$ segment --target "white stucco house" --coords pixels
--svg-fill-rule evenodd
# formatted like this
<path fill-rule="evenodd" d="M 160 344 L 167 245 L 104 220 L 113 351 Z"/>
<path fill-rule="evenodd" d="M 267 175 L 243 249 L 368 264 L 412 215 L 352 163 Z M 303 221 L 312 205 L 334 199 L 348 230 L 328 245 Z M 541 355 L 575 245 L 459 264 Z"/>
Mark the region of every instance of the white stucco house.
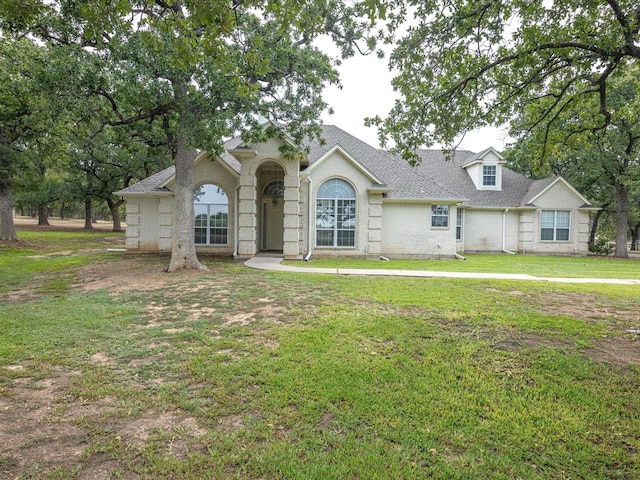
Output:
<path fill-rule="evenodd" d="M 334 126 L 325 126 L 323 130 L 324 144 L 312 143 L 308 154 L 296 161 L 283 158 L 279 150 L 281 140 L 274 139 L 264 144 L 245 144 L 239 137 L 227 141 L 224 154 L 214 158 L 204 151 L 195 158 L 195 222 L 193 230 L 198 252 L 248 258 L 264 251 L 281 252 L 285 258 L 296 259 L 318 256 L 413 258 L 450 257 L 467 252 L 499 252 L 586 255 L 588 251 L 589 211 L 596 209 L 562 177 L 534 181 L 508 169 L 500 153 L 491 148 L 479 153 L 459 150 L 450 162 L 437 150 L 419 150 L 423 162 L 416 168 L 387 152 L 375 148 Z M 171 167 L 116 193 L 127 198 L 126 245 L 128 250 L 146 252 L 171 252 L 174 168 Z"/>

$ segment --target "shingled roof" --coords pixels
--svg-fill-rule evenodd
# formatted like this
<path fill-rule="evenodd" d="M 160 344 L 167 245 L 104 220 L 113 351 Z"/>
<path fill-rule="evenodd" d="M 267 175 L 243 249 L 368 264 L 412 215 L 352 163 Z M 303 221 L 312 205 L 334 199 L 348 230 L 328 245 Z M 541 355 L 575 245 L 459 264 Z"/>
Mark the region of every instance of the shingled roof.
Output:
<path fill-rule="evenodd" d="M 502 168 L 503 175 L 502 190 L 478 190 L 463 167 L 481 158 L 482 154 L 464 150 L 457 150 L 452 159 L 447 160 L 442 151 L 430 149 L 416 151 L 422 162 L 416 166 L 411 166 L 404 160 L 386 151 L 375 148 L 341 129 L 327 124 L 323 129 L 324 144 L 316 140 L 309 142 L 309 166 L 323 159 L 327 154 L 338 146 L 354 158 L 376 178 L 382 183 L 371 186 L 389 187 L 390 191 L 384 198 L 403 200 L 437 200 L 460 201 L 470 206 L 481 207 L 514 207 L 526 205 L 541 192 L 555 181 L 557 177 L 534 181 L 505 167 Z M 163 185 L 175 174 L 175 167 L 170 167 L 116 193 L 123 196 L 132 195 L 152 195 L 171 194 Z M 219 157 L 236 172 L 240 173 L 241 163 L 227 152 L 245 144 L 239 136 L 225 142 L 225 152 Z"/>
<path fill-rule="evenodd" d="M 481 155 L 465 150 L 457 150 L 452 159 L 447 160 L 442 151 L 429 149 L 416 151 L 422 161 L 416 168 L 424 175 L 444 184 L 460 196 L 468 199 L 467 206 L 486 207 L 517 207 L 525 205 L 541 191 L 553 182 L 557 177 L 536 181 L 530 179 L 505 167 L 502 167 L 502 190 L 478 190 L 464 167 L 478 160 Z"/>

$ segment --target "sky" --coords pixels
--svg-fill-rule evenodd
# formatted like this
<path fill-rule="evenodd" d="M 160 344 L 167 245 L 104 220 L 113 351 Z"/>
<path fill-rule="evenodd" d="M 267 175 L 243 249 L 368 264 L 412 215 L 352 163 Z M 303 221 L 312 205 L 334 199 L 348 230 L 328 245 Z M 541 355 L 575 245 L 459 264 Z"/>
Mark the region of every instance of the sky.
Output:
<path fill-rule="evenodd" d="M 343 89 L 331 86 L 325 89 L 324 98 L 334 110 L 334 115 L 325 114 L 322 119 L 325 124 L 335 125 L 371 145 L 378 148 L 377 133 L 375 127 L 364 127 L 364 117 L 379 115 L 384 118 L 392 107 L 396 95 L 391 86 L 392 73 L 387 70 L 387 59 L 380 59 L 373 55 L 357 55 L 344 61 L 339 68 Z M 492 147 L 499 151 L 503 151 L 508 141 L 504 129 L 492 128 L 484 128 L 466 135 L 459 148 L 479 152 L 487 148 Z"/>

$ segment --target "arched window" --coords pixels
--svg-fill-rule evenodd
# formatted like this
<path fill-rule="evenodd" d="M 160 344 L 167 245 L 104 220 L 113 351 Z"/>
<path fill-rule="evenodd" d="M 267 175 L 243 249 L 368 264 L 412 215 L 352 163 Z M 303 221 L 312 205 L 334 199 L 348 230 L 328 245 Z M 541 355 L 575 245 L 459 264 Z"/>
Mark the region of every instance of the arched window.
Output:
<path fill-rule="evenodd" d="M 228 222 L 229 214 L 228 197 L 222 188 L 212 184 L 205 184 L 196 188 L 194 193 L 195 225 L 195 243 L 202 245 L 228 245 Z"/>
<path fill-rule="evenodd" d="M 262 194 L 266 197 L 270 197 L 273 205 L 277 206 L 280 200 L 284 195 L 284 182 L 281 180 L 274 180 L 265 186 Z"/>
<path fill-rule="evenodd" d="M 316 199 L 316 245 L 320 247 L 355 247 L 356 214 L 356 194 L 354 188 L 346 181 L 339 179 L 330 179 L 322 184 L 318 191 Z"/>

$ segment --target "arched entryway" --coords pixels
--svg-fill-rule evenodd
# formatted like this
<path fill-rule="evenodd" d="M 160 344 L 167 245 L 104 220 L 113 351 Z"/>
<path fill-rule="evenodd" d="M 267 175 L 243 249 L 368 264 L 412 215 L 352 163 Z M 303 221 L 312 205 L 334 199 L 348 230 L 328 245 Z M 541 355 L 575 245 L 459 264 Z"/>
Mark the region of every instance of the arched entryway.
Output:
<path fill-rule="evenodd" d="M 258 181 L 260 195 L 258 199 L 259 205 L 258 211 L 260 218 L 259 241 L 259 250 L 264 251 L 272 251 L 279 252 L 283 251 L 284 213 L 284 171 L 280 165 L 274 162 L 267 162 L 258 169 Z"/>

